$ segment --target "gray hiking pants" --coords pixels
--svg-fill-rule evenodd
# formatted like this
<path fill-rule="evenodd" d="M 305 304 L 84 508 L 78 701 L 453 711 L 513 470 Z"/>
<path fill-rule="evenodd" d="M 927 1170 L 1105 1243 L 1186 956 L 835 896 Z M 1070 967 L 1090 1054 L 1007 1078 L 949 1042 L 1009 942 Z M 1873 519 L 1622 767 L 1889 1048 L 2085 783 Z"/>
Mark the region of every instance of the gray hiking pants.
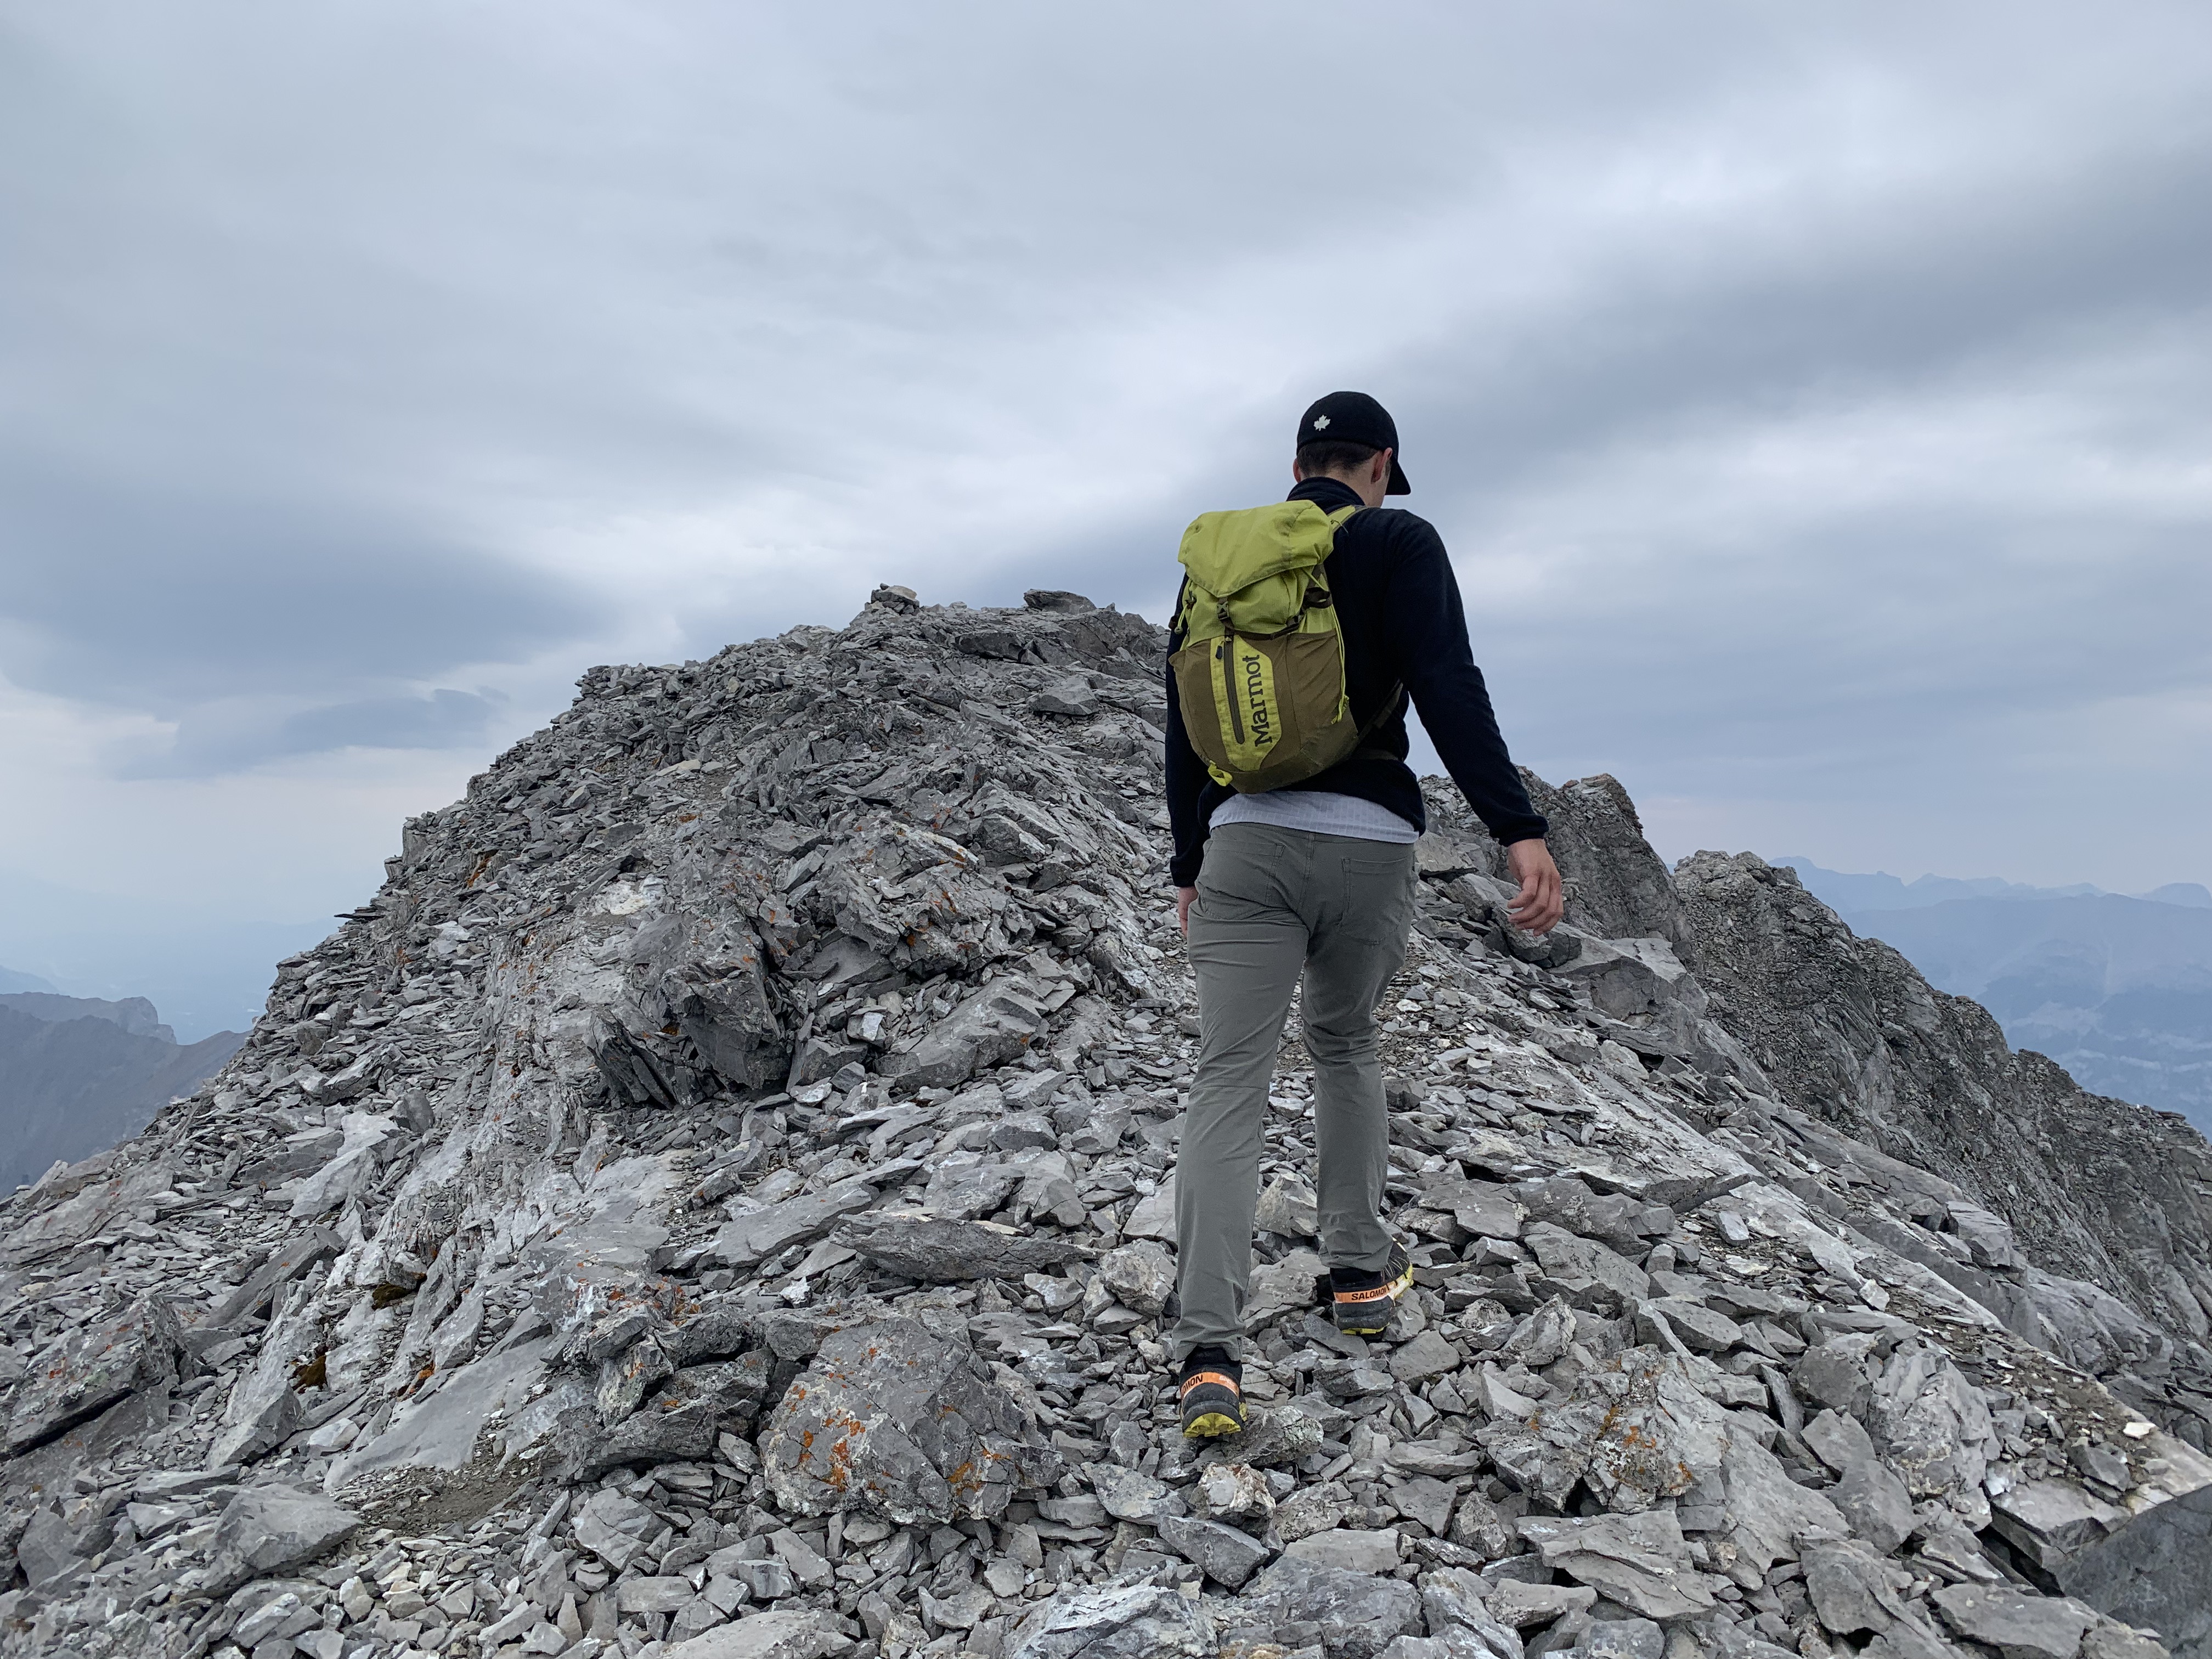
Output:
<path fill-rule="evenodd" d="M 1404 960 L 1417 881 L 1414 848 L 1249 823 L 1224 823 L 1210 836 L 1188 921 L 1188 951 L 1197 980 L 1201 1044 L 1175 1171 L 1181 1317 L 1170 1334 L 1170 1354 L 1178 1363 L 1194 1346 L 1216 1343 L 1239 1358 L 1269 1089 L 1285 1020 L 1302 975 L 1303 1039 L 1315 1065 L 1319 1224 L 1323 1258 L 1332 1267 L 1380 1271 L 1390 1245 L 1379 1211 L 1388 1166 L 1388 1133 L 1375 1012 L 1379 995 Z"/>

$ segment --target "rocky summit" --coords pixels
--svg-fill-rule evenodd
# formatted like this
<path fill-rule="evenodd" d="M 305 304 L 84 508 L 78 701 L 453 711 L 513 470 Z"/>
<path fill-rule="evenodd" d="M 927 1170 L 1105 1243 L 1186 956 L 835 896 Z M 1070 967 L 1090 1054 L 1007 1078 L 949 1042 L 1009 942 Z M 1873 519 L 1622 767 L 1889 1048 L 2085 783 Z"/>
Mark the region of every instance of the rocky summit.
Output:
<path fill-rule="evenodd" d="M 1393 1146 L 1389 1208 L 1418 1266 L 1396 1340 L 1348 1339 L 1316 1312 L 1311 1074 L 1291 1027 L 1273 1099 L 1248 1331 L 1249 1431 L 1200 1447 L 1176 1433 L 1160 1334 L 1173 1282 L 1171 1170 L 1196 1022 L 1166 881 L 1158 628 L 1062 592 L 1003 611 L 927 607 L 888 586 L 843 630 L 807 627 L 677 667 L 594 669 L 575 705 L 405 832 L 384 885 L 319 948 L 282 963 L 265 1014 L 223 1071 L 116 1151 L 50 1171 L 0 1213 L 1 1651 L 21 1655 L 638 1659 L 1237 1656 L 1238 1659 L 2147 1659 L 2208 1653 L 2212 1562 L 2206 1146 L 2176 1119 L 2087 1095 L 1753 856 L 1660 862 L 1612 779 L 1534 787 L 1570 885 L 1569 923 L 1541 940 L 1511 930 L 1500 852 L 1437 781 L 1414 945 L 1384 1009 Z"/>

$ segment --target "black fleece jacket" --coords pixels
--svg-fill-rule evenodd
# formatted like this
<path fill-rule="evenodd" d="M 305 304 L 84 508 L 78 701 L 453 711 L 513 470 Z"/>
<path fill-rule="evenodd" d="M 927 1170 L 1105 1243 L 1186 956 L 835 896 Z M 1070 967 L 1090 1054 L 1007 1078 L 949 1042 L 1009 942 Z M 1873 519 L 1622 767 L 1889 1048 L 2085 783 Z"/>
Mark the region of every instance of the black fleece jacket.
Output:
<path fill-rule="evenodd" d="M 1363 726 L 1377 717 L 1395 685 L 1403 685 L 1452 779 L 1501 845 L 1545 836 L 1547 821 L 1534 811 L 1498 729 L 1481 672 L 1473 660 L 1459 590 L 1442 540 L 1428 521 L 1399 508 L 1359 512 L 1339 530 L 1326 571 L 1345 638 L 1351 711 Z M 1165 784 L 1174 840 L 1171 879 L 1179 887 L 1195 884 L 1212 814 L 1233 792 L 1214 782 L 1188 741 L 1174 675 L 1166 673 Z M 1425 830 L 1425 811 L 1417 781 L 1405 760 L 1409 750 L 1402 702 L 1369 735 L 1362 748 L 1385 755 L 1360 755 L 1291 787 L 1357 796 L 1380 805 Z M 1326 477 L 1299 483 L 1287 499 L 1313 501 L 1328 512 L 1359 502 L 1350 486 Z"/>

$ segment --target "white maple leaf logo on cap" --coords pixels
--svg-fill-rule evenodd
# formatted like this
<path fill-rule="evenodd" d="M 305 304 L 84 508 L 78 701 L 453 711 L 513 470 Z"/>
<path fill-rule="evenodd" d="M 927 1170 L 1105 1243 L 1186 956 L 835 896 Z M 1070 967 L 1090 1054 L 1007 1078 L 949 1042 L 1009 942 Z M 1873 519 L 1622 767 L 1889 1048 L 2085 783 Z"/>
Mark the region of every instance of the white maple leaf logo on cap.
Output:
<path fill-rule="evenodd" d="M 1330 424 L 1330 417 L 1325 415 L 1316 418 L 1312 424 L 1315 430 L 1325 429 Z"/>

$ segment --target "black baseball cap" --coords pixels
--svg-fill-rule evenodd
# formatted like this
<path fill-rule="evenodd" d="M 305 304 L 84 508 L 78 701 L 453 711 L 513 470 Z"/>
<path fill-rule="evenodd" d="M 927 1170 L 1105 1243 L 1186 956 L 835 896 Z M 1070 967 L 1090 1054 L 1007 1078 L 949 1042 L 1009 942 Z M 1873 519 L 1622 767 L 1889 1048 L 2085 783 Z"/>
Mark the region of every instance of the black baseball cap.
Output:
<path fill-rule="evenodd" d="M 1329 393 L 1313 403 L 1301 417 L 1295 447 L 1322 441 L 1347 442 L 1393 452 L 1387 495 L 1410 495 L 1410 486 L 1397 457 L 1398 436 L 1393 418 L 1376 399 L 1363 392 L 1344 391 Z"/>

